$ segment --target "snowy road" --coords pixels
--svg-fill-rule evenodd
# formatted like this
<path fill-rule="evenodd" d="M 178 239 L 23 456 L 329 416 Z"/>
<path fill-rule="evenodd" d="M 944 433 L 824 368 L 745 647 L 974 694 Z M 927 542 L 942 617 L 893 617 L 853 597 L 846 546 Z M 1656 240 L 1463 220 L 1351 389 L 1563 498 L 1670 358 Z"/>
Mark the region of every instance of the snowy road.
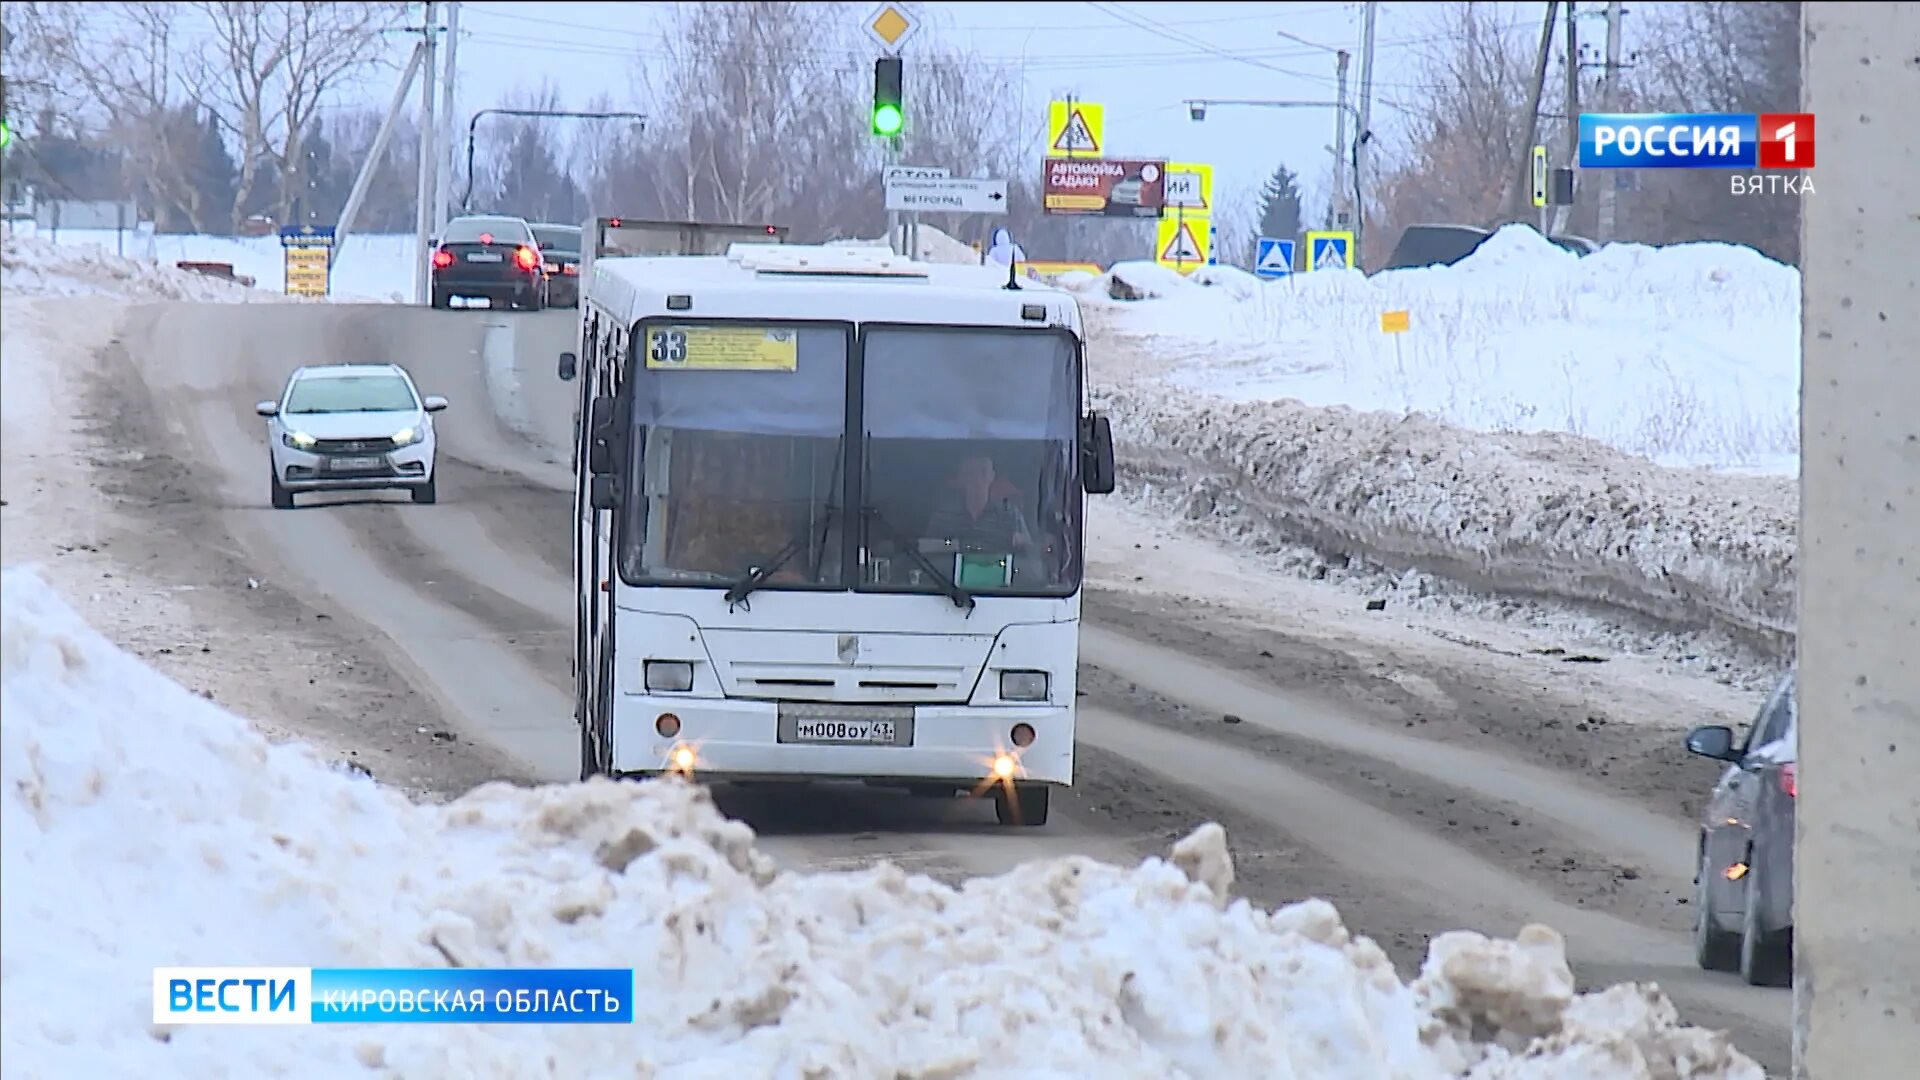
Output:
<path fill-rule="evenodd" d="M 1583 984 L 1658 980 L 1692 1021 L 1725 1028 L 1770 1071 L 1786 1067 L 1790 996 L 1695 971 L 1687 935 L 1691 840 L 1686 801 L 1706 775 L 1648 715 L 1739 721 L 1743 700 L 1660 680 L 1627 664 L 1555 666 L 1505 644 L 1344 611 L 1345 598 L 1302 581 L 1251 586 L 1227 573 L 1219 550 L 1178 538 L 1119 506 L 1095 509 L 1080 781 L 1041 832 L 999 830 L 982 804 L 936 804 L 870 791 L 828 792 L 802 802 L 758 794 L 726 804 L 764 833 L 766 850 L 794 865 L 834 867 L 884 858 L 946 878 L 1001 870 L 1032 857 L 1069 853 L 1132 861 L 1210 817 L 1228 826 L 1246 895 L 1261 903 L 1323 895 L 1407 968 L 1434 932 L 1459 926 L 1506 934 L 1533 920 L 1561 929 Z M 120 576 L 184 566 L 209 585 L 187 595 L 194 622 L 220 626 L 221 648 L 192 662 L 204 688 L 237 707 L 265 694 L 254 714 L 369 763 L 379 777 L 425 792 L 454 793 L 481 779 L 564 780 L 577 773 L 568 661 L 572 609 L 566 484 L 572 386 L 552 377 L 554 357 L 570 345 L 572 313 L 443 312 L 391 306 L 165 304 L 135 308 L 81 380 L 95 481 L 115 520 L 94 563 Z M 446 394 L 440 506 L 413 507 L 390 495 L 320 500 L 292 512 L 269 510 L 259 422 L 251 410 L 300 362 L 347 359 L 404 363 L 428 393 Z M 55 309 L 88 318 L 82 300 Z"/>

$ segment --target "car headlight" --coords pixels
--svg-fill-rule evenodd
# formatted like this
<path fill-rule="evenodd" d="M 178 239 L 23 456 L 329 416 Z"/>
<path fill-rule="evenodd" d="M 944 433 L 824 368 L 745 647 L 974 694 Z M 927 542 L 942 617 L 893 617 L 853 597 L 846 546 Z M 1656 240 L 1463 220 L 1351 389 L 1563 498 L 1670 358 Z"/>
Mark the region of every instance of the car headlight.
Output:
<path fill-rule="evenodd" d="M 283 442 L 290 447 L 302 450 L 310 450 L 316 445 L 317 441 L 313 436 L 301 431 L 295 431 L 283 435 Z"/>
<path fill-rule="evenodd" d="M 411 445 L 423 439 L 424 433 L 421 429 L 409 426 L 401 429 L 392 436 L 392 441 L 395 446 L 400 447 Z"/>
<path fill-rule="evenodd" d="M 647 692 L 690 692 L 693 680 L 693 666 L 690 662 L 647 660 L 644 665 L 644 679 Z"/>
<path fill-rule="evenodd" d="M 1049 687 L 1048 673 L 1039 671 L 1009 671 L 1000 672 L 1000 698 L 1006 701 L 1039 702 L 1047 700 Z"/>

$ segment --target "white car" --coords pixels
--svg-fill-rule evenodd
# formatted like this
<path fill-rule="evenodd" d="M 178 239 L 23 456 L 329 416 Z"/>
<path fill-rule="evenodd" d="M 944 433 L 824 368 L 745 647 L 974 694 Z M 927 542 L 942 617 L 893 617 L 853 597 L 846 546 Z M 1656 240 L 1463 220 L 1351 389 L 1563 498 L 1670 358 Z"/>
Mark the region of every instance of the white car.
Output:
<path fill-rule="evenodd" d="M 297 492 L 386 489 L 407 490 L 416 504 L 436 501 L 436 444 L 432 414 L 447 407 L 446 398 L 420 395 L 408 372 L 395 364 L 304 366 L 291 374 L 279 400 L 259 402 L 257 412 L 267 418 L 272 503 L 275 508 L 292 508 Z"/>

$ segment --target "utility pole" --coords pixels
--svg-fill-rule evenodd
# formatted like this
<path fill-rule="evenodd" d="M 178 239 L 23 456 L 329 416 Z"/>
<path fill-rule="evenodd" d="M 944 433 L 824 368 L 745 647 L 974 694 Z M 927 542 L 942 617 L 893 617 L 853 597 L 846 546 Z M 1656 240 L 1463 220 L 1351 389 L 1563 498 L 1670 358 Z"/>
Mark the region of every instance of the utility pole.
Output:
<path fill-rule="evenodd" d="M 397 85 L 389 107 L 376 134 L 371 148 L 359 171 L 337 224 L 332 259 L 337 262 L 345 248 L 359 212 L 383 157 L 400 113 L 424 58 L 424 44 L 416 44 Z"/>
<path fill-rule="evenodd" d="M 1618 74 L 1621 64 L 1621 27 L 1623 8 L 1622 0 L 1610 0 L 1606 7 L 1606 57 L 1601 92 L 1601 109 L 1612 113 L 1617 107 Z M 1616 175 L 1608 175 L 1601 182 L 1598 198 L 1597 242 L 1606 243 L 1613 240 L 1616 222 Z"/>
<path fill-rule="evenodd" d="M 1343 213 L 1350 204 L 1352 188 L 1348 180 L 1350 164 L 1348 158 L 1346 133 L 1348 121 L 1348 75 L 1351 53 L 1340 49 L 1337 53 L 1337 89 L 1336 130 L 1334 148 L 1336 161 L 1335 172 L 1335 190 L 1330 201 L 1326 229 L 1331 230 L 1339 227 Z"/>
<path fill-rule="evenodd" d="M 1571 171 L 1577 168 L 1579 149 L 1579 76 L 1580 70 L 1577 20 L 1574 0 L 1568 0 L 1565 21 L 1565 134 L 1567 147 L 1565 167 Z M 1571 224 L 1574 206 L 1568 205 L 1554 208 L 1554 232 L 1565 232 Z"/>
<path fill-rule="evenodd" d="M 1355 237 L 1352 264 L 1355 269 L 1360 269 L 1366 224 L 1365 192 L 1370 188 L 1370 176 L 1367 168 L 1371 157 L 1371 133 L 1370 122 L 1374 64 L 1377 0 L 1367 0 L 1364 11 L 1360 99 L 1355 137 L 1354 182 L 1356 203 L 1352 218 Z"/>
<path fill-rule="evenodd" d="M 1520 147 L 1518 165 L 1508 199 L 1509 220 L 1520 221 L 1531 183 L 1532 151 L 1537 135 L 1539 114 L 1549 62 L 1558 7 L 1558 0 L 1549 0 L 1526 115 L 1526 136 Z"/>
<path fill-rule="evenodd" d="M 450 194 L 455 170 L 454 163 L 457 150 L 456 122 L 457 62 L 460 2 L 451 0 L 447 4 L 447 38 L 442 91 L 439 158 L 436 165 L 437 171 L 433 221 L 433 231 L 436 235 L 443 232 L 449 218 Z"/>
<path fill-rule="evenodd" d="M 437 80 L 435 76 L 437 50 L 435 41 L 437 5 L 433 0 L 424 3 L 423 36 L 423 69 L 422 76 L 419 160 L 416 212 L 416 246 L 413 256 L 414 265 L 415 303 L 426 305 L 429 298 L 430 278 L 428 249 L 433 232 L 433 204 L 435 187 L 436 135 L 435 128 Z"/>

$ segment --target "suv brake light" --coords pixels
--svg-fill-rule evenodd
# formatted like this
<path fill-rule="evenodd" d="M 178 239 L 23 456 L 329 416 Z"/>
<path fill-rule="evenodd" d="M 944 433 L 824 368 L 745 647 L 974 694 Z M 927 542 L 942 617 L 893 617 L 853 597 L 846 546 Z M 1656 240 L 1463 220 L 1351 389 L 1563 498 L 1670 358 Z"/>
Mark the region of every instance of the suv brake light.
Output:
<path fill-rule="evenodd" d="M 434 252 L 432 258 L 432 264 L 435 268 L 439 268 L 443 269 L 451 266 L 454 262 L 454 258 L 451 252 L 442 249 Z"/>
<path fill-rule="evenodd" d="M 527 246 L 520 246 L 515 253 L 516 264 L 523 270 L 532 271 L 540 267 L 541 263 L 540 256 L 534 248 Z"/>
<path fill-rule="evenodd" d="M 1797 798 L 1797 771 L 1796 764 L 1791 762 L 1782 765 L 1778 772 L 1778 783 L 1782 792 L 1791 798 Z"/>

